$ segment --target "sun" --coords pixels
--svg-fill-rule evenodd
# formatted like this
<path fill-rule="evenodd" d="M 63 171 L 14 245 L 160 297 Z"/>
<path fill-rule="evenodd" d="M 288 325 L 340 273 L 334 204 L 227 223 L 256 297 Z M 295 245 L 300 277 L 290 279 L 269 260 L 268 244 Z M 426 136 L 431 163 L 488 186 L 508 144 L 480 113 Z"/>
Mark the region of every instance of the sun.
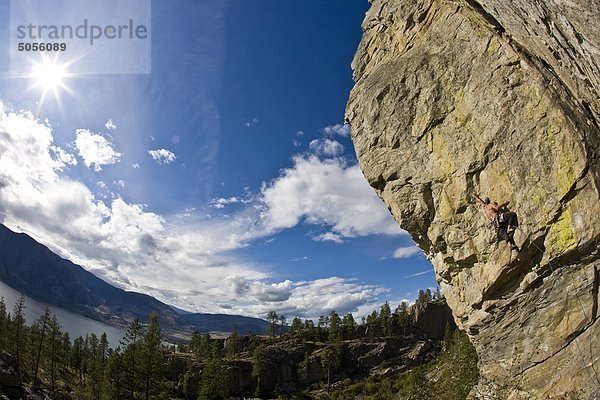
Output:
<path fill-rule="evenodd" d="M 62 65 L 54 61 L 44 60 L 41 64 L 37 64 L 32 68 L 31 77 L 34 81 L 36 86 L 40 87 L 44 90 L 48 91 L 49 90 L 55 91 L 65 86 L 64 80 L 69 76 L 65 65 Z"/>
<path fill-rule="evenodd" d="M 57 58 L 42 56 L 40 62 L 34 62 L 31 66 L 30 73 L 26 75 L 32 82 L 32 88 L 41 90 L 41 95 L 39 105 L 42 106 L 48 94 L 52 93 L 57 101 L 60 102 L 60 98 L 61 92 L 65 91 L 70 93 L 71 91 L 67 84 L 67 80 L 73 75 L 68 71 L 69 63 L 60 63 Z"/>

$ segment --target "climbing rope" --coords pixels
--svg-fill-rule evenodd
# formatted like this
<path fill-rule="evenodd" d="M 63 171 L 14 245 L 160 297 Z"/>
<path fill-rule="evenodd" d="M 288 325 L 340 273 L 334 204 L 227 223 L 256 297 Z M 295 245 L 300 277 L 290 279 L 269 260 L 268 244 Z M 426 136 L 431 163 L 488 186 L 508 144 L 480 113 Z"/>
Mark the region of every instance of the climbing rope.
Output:
<path fill-rule="evenodd" d="M 591 368 L 593 372 L 593 377 L 585 363 L 585 357 L 578 341 L 574 339 L 577 350 L 581 359 L 582 369 L 586 370 L 591 379 L 596 382 L 596 386 L 600 388 L 600 380 L 598 372 L 594 364 L 592 337 L 589 334 L 590 338 L 589 342 L 591 362 Z M 527 241 L 535 247 L 542 255 L 546 253 L 541 249 L 522 228 L 517 227 L 525 236 Z M 580 308 L 585 319 L 589 320 L 582 301 L 577 292 L 575 294 Z M 444 183 L 442 185 L 439 193 L 440 201 L 442 192 L 445 194 L 450 203 L 451 198 L 446 191 Z M 498 156 L 506 166 L 510 165 L 505 159 L 501 151 L 497 151 Z M 477 143 L 473 135 L 469 130 L 465 130 L 471 138 L 473 144 Z M 595 321 L 592 316 L 584 330 L 593 325 Z M 549 258 L 548 263 L 553 275 L 556 271 L 552 265 L 552 261 Z M 572 274 L 567 274 L 574 286 L 575 283 L 574 278 Z M 417 145 L 419 141 L 411 144 L 410 149 L 413 150 Z M 571 331 L 573 330 L 569 319 L 567 317 L 567 323 Z M 566 290 L 566 300 L 569 301 L 569 292 Z M 450 205 L 455 215 L 457 210 L 451 205 Z M 464 175 L 467 175 L 468 166 L 465 170 Z M 505 371 L 509 371 L 506 368 L 502 367 Z M 512 252 L 511 255 L 511 260 L 508 262 L 512 262 Z M 495 359 L 494 361 L 501 365 Z"/>
<path fill-rule="evenodd" d="M 590 336 L 589 342 L 590 346 L 591 367 L 594 376 L 590 373 L 585 364 L 585 357 L 582 352 L 578 340 L 574 339 L 581 361 L 582 369 L 586 370 L 591 379 L 596 381 L 596 386 L 600 388 L 600 379 L 594 363 L 595 359 L 594 358 L 592 340 L 592 335 L 588 335 Z M 517 227 L 526 237 L 529 242 L 543 255 L 546 253 L 535 243 L 531 240 L 530 235 L 527 235 L 524 230 L 519 227 Z M 579 295 L 576 291 L 575 296 L 580 307 L 585 320 L 589 320 L 583 304 Z M 498 155 L 505 165 L 510 165 L 505 159 L 502 152 L 498 152 Z M 552 260 L 548 259 L 548 266 L 550 267 L 552 274 L 555 274 L 555 270 L 552 264 Z M 593 325 L 595 321 L 590 318 L 585 329 L 586 329 Z M 574 278 L 572 274 L 566 274 L 571 280 L 571 284 L 575 286 Z M 567 323 L 571 332 L 573 332 L 573 327 L 571 326 L 570 319 L 567 317 Z M 569 301 L 569 292 L 567 289 L 566 294 L 566 300 Z"/>
<path fill-rule="evenodd" d="M 574 339 L 581 361 L 582 369 L 586 370 L 591 379 L 596 381 L 596 386 L 600 388 L 600 379 L 594 363 L 595 359 L 594 360 L 592 338 L 590 334 L 590 346 L 591 368 L 594 374 L 594 377 L 585 366 L 585 358 L 579 344 L 579 342 Z M 535 246 L 542 256 L 545 253 L 535 242 L 531 240 L 530 235 L 526 234 L 524 230 L 519 227 L 517 227 L 526 237 L 527 241 Z M 575 294 L 583 315 L 586 320 L 588 320 L 587 314 L 577 291 Z M 510 165 L 504 158 L 502 152 L 497 152 L 499 157 L 505 165 Z M 552 265 L 552 262 L 549 258 L 548 264 L 553 275 L 555 271 Z M 584 330 L 593 325 L 595 321 L 590 318 L 586 328 Z M 567 317 L 567 323 L 571 332 L 573 330 L 569 320 Z M 571 283 L 575 284 L 572 274 L 567 274 L 571 279 Z M 472 134 L 472 133 L 467 130 L 473 141 L 473 143 L 476 143 Z M 566 300 L 569 301 L 569 292 L 566 290 Z M 511 260 L 512 262 L 512 255 Z"/>

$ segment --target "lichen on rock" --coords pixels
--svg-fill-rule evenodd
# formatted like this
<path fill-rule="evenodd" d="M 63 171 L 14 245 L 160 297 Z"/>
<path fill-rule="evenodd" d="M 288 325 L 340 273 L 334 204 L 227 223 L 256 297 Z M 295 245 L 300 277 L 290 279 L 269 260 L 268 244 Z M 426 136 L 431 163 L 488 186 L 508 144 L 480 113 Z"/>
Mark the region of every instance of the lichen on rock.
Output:
<path fill-rule="evenodd" d="M 481 398 L 559 398 L 566 395 L 584 399 L 600 387 L 600 344 L 595 340 L 600 332 L 596 313 L 599 260 L 600 226 L 600 130 L 597 119 L 600 114 L 600 35 L 595 21 L 600 20 L 600 7 L 591 1 L 561 2 L 551 0 L 511 1 L 374 0 L 363 22 L 363 37 L 352 65 L 355 83 L 345 112 L 359 161 L 365 177 L 399 222 L 431 260 L 457 324 L 468 333 L 479 353 L 482 381 L 472 395 Z M 509 200 L 511 210 L 519 214 L 520 227 L 514 236 L 521 250 L 517 258 L 498 237 L 470 195 L 480 193 L 500 202 Z"/>

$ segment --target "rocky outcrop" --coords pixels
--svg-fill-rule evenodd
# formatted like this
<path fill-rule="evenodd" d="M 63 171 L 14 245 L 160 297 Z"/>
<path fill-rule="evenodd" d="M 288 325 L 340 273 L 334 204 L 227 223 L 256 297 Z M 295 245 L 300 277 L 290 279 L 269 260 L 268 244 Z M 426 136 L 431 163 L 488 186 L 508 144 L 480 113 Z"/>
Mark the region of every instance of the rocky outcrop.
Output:
<path fill-rule="evenodd" d="M 17 358 L 11 354 L 4 351 L 0 351 L 0 400 L 51 400 L 50 396 L 42 389 L 38 388 L 34 388 L 29 385 L 24 383 L 25 379 L 22 380 L 17 371 L 18 369 Z"/>
<path fill-rule="evenodd" d="M 425 336 L 434 339 L 442 339 L 445 333 L 446 325 L 453 329 L 455 328 L 452 318 L 451 311 L 445 301 L 440 301 L 436 302 L 427 302 L 421 307 L 415 307 L 415 327 L 425 334 Z"/>
<path fill-rule="evenodd" d="M 323 357 L 327 357 L 326 352 L 337 347 L 337 361 L 331 377 L 333 382 L 351 378 L 364 378 L 370 376 L 398 376 L 416 366 L 421 365 L 432 360 L 441 348 L 440 341 L 429 338 L 420 333 L 408 333 L 400 336 L 346 340 L 335 344 L 293 339 L 272 343 L 265 348 L 265 355 L 269 373 L 261 378 L 261 388 L 266 393 L 275 393 L 293 395 L 315 383 L 327 381 L 327 370 L 323 365 Z M 244 353 L 239 359 L 227 362 L 228 380 L 228 387 L 231 394 L 237 396 L 249 396 L 256 392 L 257 380 L 252 374 L 252 357 L 250 353 Z"/>
<path fill-rule="evenodd" d="M 597 120 L 600 113 L 600 5 L 594 0 L 562 1 L 557 0 L 511 1 L 374 0 L 363 24 L 364 35 L 353 63 L 355 86 L 351 93 L 346 112 L 359 162 L 368 181 L 431 261 L 457 324 L 469 334 L 480 356 L 481 383 L 472 394 L 480 398 L 589 398 L 600 386 L 600 326 L 597 322 L 598 305 L 600 222 L 600 131 Z M 511 202 L 510 208 L 518 213 L 521 225 L 514 237 L 521 248 L 518 258 L 500 241 L 471 197 L 472 193 L 485 194 L 494 200 Z"/>
<path fill-rule="evenodd" d="M 21 384 L 21 380 L 17 372 L 17 361 L 15 357 L 4 351 L 0 351 L 0 393 L 11 399 L 17 399 L 21 397 L 23 393 L 23 390 Z"/>

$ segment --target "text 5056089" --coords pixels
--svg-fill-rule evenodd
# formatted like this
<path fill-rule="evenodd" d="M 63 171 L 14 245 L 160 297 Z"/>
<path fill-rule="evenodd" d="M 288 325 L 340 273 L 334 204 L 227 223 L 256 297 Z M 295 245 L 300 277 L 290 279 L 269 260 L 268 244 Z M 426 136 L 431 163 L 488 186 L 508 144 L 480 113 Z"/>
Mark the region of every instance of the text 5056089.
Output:
<path fill-rule="evenodd" d="M 19 42 L 18 45 L 18 51 L 22 52 L 24 51 L 31 52 L 29 51 L 49 52 L 53 52 L 66 51 L 67 47 L 67 43 L 57 43 L 59 42 L 51 43 L 39 43 Z"/>

